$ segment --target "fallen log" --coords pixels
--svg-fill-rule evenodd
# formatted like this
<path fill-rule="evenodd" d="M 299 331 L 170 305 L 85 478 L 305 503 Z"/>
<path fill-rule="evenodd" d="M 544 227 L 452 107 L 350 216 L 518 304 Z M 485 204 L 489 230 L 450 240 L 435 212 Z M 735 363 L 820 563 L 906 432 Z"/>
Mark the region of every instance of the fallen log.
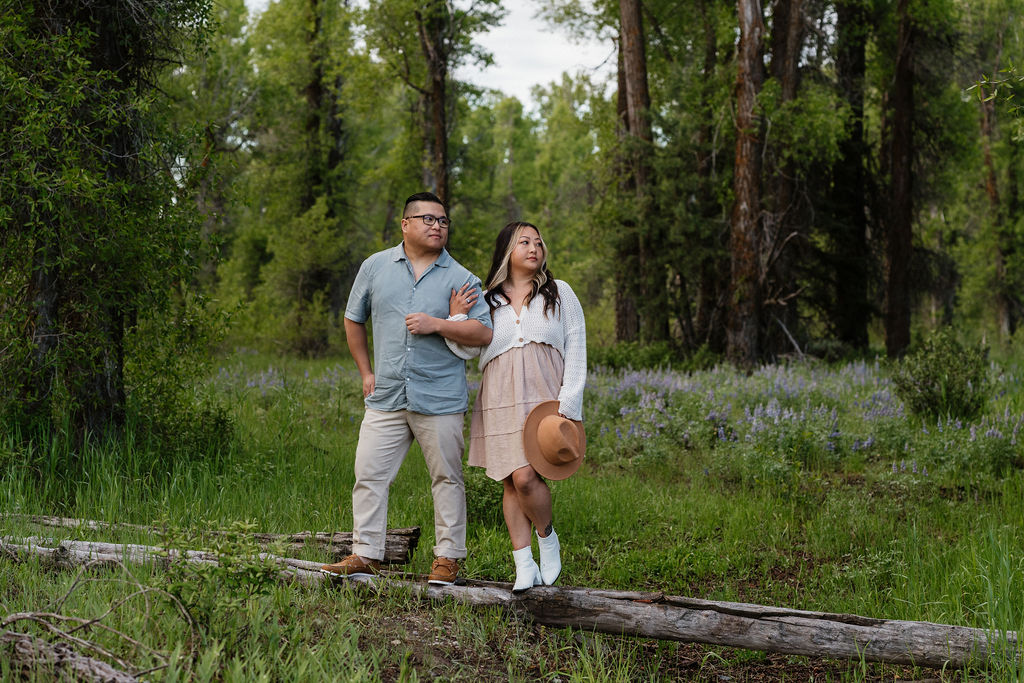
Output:
<path fill-rule="evenodd" d="M 62 642 L 52 643 L 28 634 L 11 631 L 3 631 L 0 635 L 0 639 L 9 662 L 15 670 L 19 670 L 31 679 L 40 674 L 49 674 L 56 680 L 95 681 L 99 683 L 136 683 L 137 678 L 102 661 L 80 654 L 67 644 Z"/>
<path fill-rule="evenodd" d="M 351 532 L 319 532 L 305 531 L 287 534 L 254 533 L 250 536 L 260 545 L 282 544 L 290 551 L 298 550 L 309 544 L 324 547 L 335 561 L 352 553 L 353 536 Z M 113 523 L 94 520 L 37 515 L 10 514 L 1 515 L 6 518 L 27 522 L 35 525 L 52 528 L 99 530 L 127 530 L 158 534 L 165 531 L 159 527 L 124 523 Z M 420 527 L 388 529 L 386 534 L 384 562 L 388 564 L 408 564 L 420 538 Z M 231 532 L 220 530 L 207 530 L 202 533 L 214 536 L 224 536 Z"/>
<path fill-rule="evenodd" d="M 1019 634 L 927 622 L 879 619 L 853 615 L 799 610 L 742 603 L 703 600 L 654 592 L 634 592 L 546 586 L 536 587 L 519 596 L 512 596 L 509 583 L 467 581 L 465 585 L 437 586 L 427 584 L 421 577 L 386 571 L 376 580 L 351 580 L 347 583 L 373 583 L 380 589 L 403 587 L 426 599 L 450 598 L 475 606 L 502 606 L 539 624 L 658 639 L 701 643 L 806 656 L 914 665 L 939 669 L 948 667 L 983 666 L 996 657 L 1015 662 L 1021 661 Z M 6 538 L 1 541 L 5 555 L 51 557 L 58 553 L 68 561 L 87 562 L 103 558 L 142 562 L 163 561 L 216 562 L 216 556 L 193 551 L 168 558 L 156 547 L 65 541 L 57 548 L 40 546 L 41 539 L 25 539 L 21 544 Z M 280 579 L 310 585 L 328 582 L 346 583 L 323 575 L 315 562 L 261 555 L 276 560 L 281 565 Z"/>
<path fill-rule="evenodd" d="M 218 565 L 217 555 L 213 552 L 188 550 L 183 553 L 175 549 L 166 549 L 143 545 L 80 541 L 62 541 L 33 537 L 18 539 L 3 537 L 0 541 L 3 555 L 20 560 L 35 556 L 58 568 L 69 568 L 86 564 L 129 562 L 140 564 L 153 563 L 164 566 L 176 561 L 181 561 L 195 564 Z M 326 577 L 320 570 L 321 563 L 291 558 L 283 558 L 267 553 L 257 553 L 259 560 L 270 559 L 280 566 L 278 577 L 280 581 L 313 584 L 321 583 Z"/>

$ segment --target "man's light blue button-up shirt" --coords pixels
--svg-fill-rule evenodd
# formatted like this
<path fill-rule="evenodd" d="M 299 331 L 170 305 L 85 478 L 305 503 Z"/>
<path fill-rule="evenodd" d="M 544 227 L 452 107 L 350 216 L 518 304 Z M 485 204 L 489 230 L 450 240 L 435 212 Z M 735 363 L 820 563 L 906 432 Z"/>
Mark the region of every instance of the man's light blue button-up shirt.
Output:
<path fill-rule="evenodd" d="M 344 316 L 358 324 L 372 318 L 375 391 L 364 400 L 367 407 L 383 411 L 407 410 L 428 415 L 439 415 L 465 412 L 468 400 L 464 361 L 453 354 L 440 334 L 415 335 L 406 330 L 405 317 L 411 313 L 421 312 L 443 319 L 448 318 L 450 290 L 461 288 L 466 282 L 479 289 L 481 281 L 443 250 L 434 263 L 416 280 L 402 244 L 374 254 L 363 262 L 352 287 Z M 488 307 L 481 294 L 468 316 L 492 328 Z"/>

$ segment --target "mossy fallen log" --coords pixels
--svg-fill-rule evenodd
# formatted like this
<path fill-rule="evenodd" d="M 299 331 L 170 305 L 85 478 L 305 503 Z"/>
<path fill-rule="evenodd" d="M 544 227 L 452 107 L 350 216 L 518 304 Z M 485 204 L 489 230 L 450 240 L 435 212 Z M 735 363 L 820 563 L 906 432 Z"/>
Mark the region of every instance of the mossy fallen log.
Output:
<path fill-rule="evenodd" d="M 320 532 L 304 531 L 295 533 L 276 534 L 257 532 L 250 535 L 259 545 L 282 544 L 291 551 L 301 549 L 308 544 L 324 548 L 335 561 L 352 553 L 353 536 L 351 532 Z M 6 518 L 49 528 L 137 531 L 156 534 L 164 532 L 160 527 L 125 523 L 113 523 L 94 520 L 37 515 L 9 514 L 1 515 Z M 421 536 L 419 527 L 389 529 L 386 534 L 384 562 L 388 564 L 408 564 Z M 232 532 L 218 530 L 205 530 L 204 534 L 211 536 L 222 536 Z"/>
<path fill-rule="evenodd" d="M 518 596 L 512 596 L 509 583 L 468 581 L 463 585 L 441 586 L 428 585 L 423 577 L 386 571 L 377 579 L 340 581 L 319 573 L 320 563 L 262 555 L 274 559 L 280 566 L 279 579 L 306 584 L 374 584 L 377 591 L 398 586 L 426 599 L 452 599 L 475 606 L 501 606 L 544 625 L 658 639 L 702 643 L 796 655 L 941 668 L 984 667 L 994 658 L 1020 662 L 1021 652 L 1018 634 L 927 622 L 893 620 L 665 595 L 657 592 L 636 592 L 548 586 L 536 587 Z M 57 545 L 45 539 L 4 539 L 2 543 L 5 556 L 20 558 L 34 556 L 71 564 L 108 560 L 135 562 L 217 562 L 215 555 L 195 551 L 169 555 L 154 547 L 74 541 L 65 541 Z"/>

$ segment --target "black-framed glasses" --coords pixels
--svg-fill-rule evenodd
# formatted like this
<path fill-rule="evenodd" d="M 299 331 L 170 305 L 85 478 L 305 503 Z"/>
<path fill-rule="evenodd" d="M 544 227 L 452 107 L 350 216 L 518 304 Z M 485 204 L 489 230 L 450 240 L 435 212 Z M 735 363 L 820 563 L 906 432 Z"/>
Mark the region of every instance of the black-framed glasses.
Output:
<path fill-rule="evenodd" d="M 432 226 L 435 222 L 438 223 L 441 228 L 448 229 L 450 226 L 450 219 L 444 216 L 438 217 L 431 214 L 423 214 L 421 215 L 415 215 L 404 217 L 407 219 L 416 218 L 420 218 L 427 227 Z"/>

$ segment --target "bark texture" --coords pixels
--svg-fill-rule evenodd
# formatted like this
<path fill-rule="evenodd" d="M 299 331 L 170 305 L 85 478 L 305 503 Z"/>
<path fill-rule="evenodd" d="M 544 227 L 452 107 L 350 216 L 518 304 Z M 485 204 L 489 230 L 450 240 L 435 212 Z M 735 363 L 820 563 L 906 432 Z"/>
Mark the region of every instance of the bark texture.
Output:
<path fill-rule="evenodd" d="M 896 65 L 891 97 L 892 117 L 890 143 L 891 173 L 887 230 L 887 294 L 885 324 L 887 354 L 891 357 L 901 357 L 910 345 L 911 302 L 910 291 L 910 271 L 912 251 L 914 131 L 914 58 L 915 30 L 910 9 L 910 0 L 900 0 L 898 7 L 899 31 Z"/>
<path fill-rule="evenodd" d="M 450 10 L 446 3 L 434 1 L 425 6 L 426 11 L 418 10 L 415 14 L 420 45 L 427 67 L 427 81 L 424 96 L 426 107 L 425 141 L 429 159 L 426 165 L 430 182 L 426 184 L 435 188 L 435 193 L 446 204 L 450 201 L 448 139 L 448 75 L 451 48 L 446 38 L 451 18 L 448 14 Z"/>
<path fill-rule="evenodd" d="M 318 546 L 330 553 L 331 557 L 339 560 L 352 552 L 353 536 L 351 532 L 322 532 L 305 531 L 296 533 L 278 534 L 256 532 L 251 536 L 259 545 L 269 545 L 273 543 L 282 543 L 291 550 L 297 550 L 309 545 Z M 46 516 L 7 514 L 0 517 L 29 522 L 43 527 L 73 529 L 104 530 L 132 530 L 158 534 L 162 531 L 156 527 L 123 523 L 110 523 L 93 520 Z M 384 562 L 388 564 L 407 564 L 418 543 L 420 532 L 420 527 L 387 529 Z M 205 532 L 212 536 L 225 536 L 228 532 L 215 530 Z"/>
<path fill-rule="evenodd" d="M 378 579 L 348 580 L 349 584 L 371 583 L 377 591 L 395 587 L 428 599 L 452 599 L 475 606 L 502 606 L 539 624 L 658 639 L 711 644 L 800 655 L 957 669 L 969 665 L 983 665 L 989 657 L 1018 652 L 1018 634 L 1011 632 L 997 634 L 981 629 L 924 622 L 892 620 L 673 596 L 657 592 L 611 591 L 571 587 L 540 586 L 514 597 L 508 583 L 469 581 L 464 585 L 438 586 L 427 584 L 422 577 L 384 571 Z M 31 555 L 69 564 L 111 560 L 142 562 L 216 562 L 216 556 L 191 551 L 183 555 L 161 555 L 161 549 L 143 546 L 65 541 L 59 546 L 41 544 L 39 539 L 2 539 L 3 556 L 20 558 Z M 317 563 L 287 558 L 274 558 L 281 565 L 280 579 L 309 585 L 327 582 L 347 583 L 321 574 Z"/>
<path fill-rule="evenodd" d="M 760 229 L 761 225 L 760 194 L 761 158 L 760 120 L 757 114 L 757 97 L 764 82 L 763 51 L 764 25 L 760 0 L 738 0 L 737 7 L 740 29 L 740 35 L 737 59 L 738 69 L 735 89 L 737 138 L 734 177 L 734 201 L 730 239 L 731 269 L 730 305 L 727 345 L 727 358 L 740 367 L 751 368 L 760 357 L 759 334 L 761 319 L 761 250 Z"/>

